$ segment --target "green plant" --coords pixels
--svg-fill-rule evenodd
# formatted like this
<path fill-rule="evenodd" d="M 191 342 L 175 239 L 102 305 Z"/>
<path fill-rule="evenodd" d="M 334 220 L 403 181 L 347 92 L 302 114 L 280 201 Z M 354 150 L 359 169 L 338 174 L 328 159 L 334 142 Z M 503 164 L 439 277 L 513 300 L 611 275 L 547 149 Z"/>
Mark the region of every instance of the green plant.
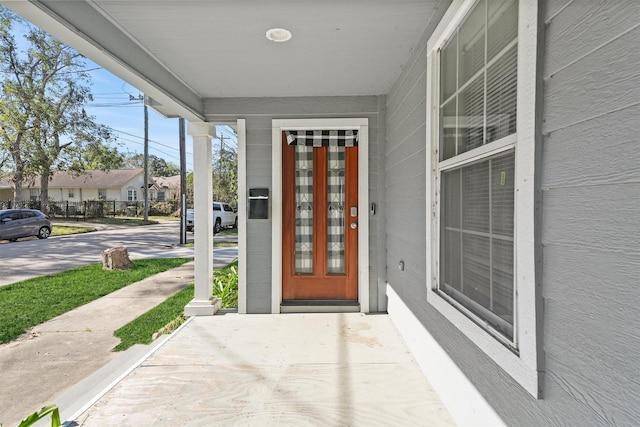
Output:
<path fill-rule="evenodd" d="M 20 422 L 19 427 L 28 427 L 33 425 L 37 422 L 45 418 L 49 415 L 51 415 L 51 427 L 59 427 L 61 424 L 59 410 L 56 405 L 48 405 L 30 415 Z"/>
<path fill-rule="evenodd" d="M 236 260 L 235 262 L 220 270 L 214 272 L 213 285 L 213 295 L 221 299 L 222 301 L 222 308 L 238 308 L 238 263 Z"/>
<path fill-rule="evenodd" d="M 170 200 L 165 201 L 159 201 L 151 202 L 149 208 L 149 215 L 154 216 L 168 216 L 177 209 L 180 207 L 178 201 Z"/>

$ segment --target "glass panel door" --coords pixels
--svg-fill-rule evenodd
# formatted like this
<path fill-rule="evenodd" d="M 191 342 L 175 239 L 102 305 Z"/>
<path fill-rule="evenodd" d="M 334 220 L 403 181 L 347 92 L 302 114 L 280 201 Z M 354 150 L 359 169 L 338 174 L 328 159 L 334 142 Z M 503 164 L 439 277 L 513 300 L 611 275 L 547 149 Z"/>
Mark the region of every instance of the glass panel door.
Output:
<path fill-rule="evenodd" d="M 282 300 L 358 300 L 358 147 L 330 142 L 322 145 L 290 144 L 283 132 L 282 218 L 283 224 L 283 259 L 282 263 L 283 291 Z"/>
<path fill-rule="evenodd" d="M 295 259 L 295 272 L 299 274 L 309 273 L 313 273 L 313 147 L 303 146 L 295 146 Z"/>
<path fill-rule="evenodd" d="M 345 147 L 341 146 L 329 146 L 327 156 L 327 226 L 327 272 L 330 274 L 343 274 L 345 270 L 345 199 L 346 195 L 345 190 Z"/>

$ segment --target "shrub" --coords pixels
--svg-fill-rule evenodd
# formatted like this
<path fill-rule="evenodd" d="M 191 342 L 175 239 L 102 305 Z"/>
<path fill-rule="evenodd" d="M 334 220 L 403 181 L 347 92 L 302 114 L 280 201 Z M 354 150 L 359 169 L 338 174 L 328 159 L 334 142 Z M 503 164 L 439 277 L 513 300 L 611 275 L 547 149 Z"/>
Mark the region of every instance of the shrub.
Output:
<path fill-rule="evenodd" d="M 156 216 L 168 216 L 172 214 L 177 208 L 177 201 L 158 201 L 150 203 L 149 209 L 149 214 Z"/>
<path fill-rule="evenodd" d="M 238 308 L 238 270 L 237 268 L 238 264 L 236 260 L 235 262 L 231 264 L 223 269 L 214 272 L 213 285 L 213 294 L 222 300 L 222 308 Z"/>

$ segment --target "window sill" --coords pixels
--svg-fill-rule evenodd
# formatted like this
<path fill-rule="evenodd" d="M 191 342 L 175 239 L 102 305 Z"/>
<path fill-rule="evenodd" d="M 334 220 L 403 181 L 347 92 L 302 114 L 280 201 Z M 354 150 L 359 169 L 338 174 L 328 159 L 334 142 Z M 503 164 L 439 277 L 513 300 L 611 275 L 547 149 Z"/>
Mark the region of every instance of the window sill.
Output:
<path fill-rule="evenodd" d="M 501 342 L 434 291 L 429 288 L 427 296 L 427 302 L 443 315 L 481 350 L 493 360 L 506 372 L 512 377 L 527 391 L 536 398 L 540 398 L 539 381 L 539 373 L 535 366 L 531 366 L 510 346 Z"/>

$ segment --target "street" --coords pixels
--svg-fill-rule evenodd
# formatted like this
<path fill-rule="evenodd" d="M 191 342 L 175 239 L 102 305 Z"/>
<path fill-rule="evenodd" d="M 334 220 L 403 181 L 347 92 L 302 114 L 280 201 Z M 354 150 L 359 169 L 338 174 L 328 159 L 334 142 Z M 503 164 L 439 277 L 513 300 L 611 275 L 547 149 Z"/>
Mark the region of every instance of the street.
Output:
<path fill-rule="evenodd" d="M 179 247 L 179 223 L 173 220 L 154 225 L 133 227 L 125 226 L 115 226 L 105 230 L 81 234 L 55 237 L 43 240 L 37 238 L 22 240 L 12 243 L 0 243 L 0 286 L 31 278 L 102 261 L 101 253 L 106 249 L 118 246 L 126 246 L 131 259 L 173 257 L 193 257 L 193 247 Z M 214 253 L 214 263 L 218 257 L 229 263 L 237 256 L 237 248 L 215 248 Z M 187 239 L 193 241 L 193 233 L 187 233 Z"/>

